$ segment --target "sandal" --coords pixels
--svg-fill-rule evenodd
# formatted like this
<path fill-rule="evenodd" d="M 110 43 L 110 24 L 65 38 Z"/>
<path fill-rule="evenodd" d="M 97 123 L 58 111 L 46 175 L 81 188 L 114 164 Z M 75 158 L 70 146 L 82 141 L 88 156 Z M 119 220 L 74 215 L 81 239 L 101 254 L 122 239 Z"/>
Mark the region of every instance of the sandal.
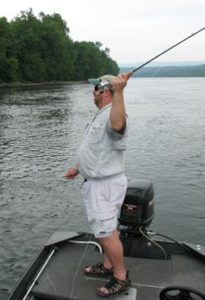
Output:
<path fill-rule="evenodd" d="M 110 269 L 105 268 L 103 264 L 101 263 L 99 263 L 93 266 L 86 266 L 84 269 L 84 274 L 88 276 L 95 277 L 109 277 L 113 276 L 113 270 L 112 268 Z M 88 268 L 90 268 L 90 270 L 88 271 L 85 270 Z"/>
<path fill-rule="evenodd" d="M 127 271 L 126 279 L 125 280 L 121 280 L 114 277 L 108 283 L 103 286 L 107 291 L 102 291 L 98 289 L 97 290 L 97 294 L 102 297 L 109 297 L 121 294 L 123 292 L 131 285 L 131 280 L 129 279 L 129 275 Z"/>

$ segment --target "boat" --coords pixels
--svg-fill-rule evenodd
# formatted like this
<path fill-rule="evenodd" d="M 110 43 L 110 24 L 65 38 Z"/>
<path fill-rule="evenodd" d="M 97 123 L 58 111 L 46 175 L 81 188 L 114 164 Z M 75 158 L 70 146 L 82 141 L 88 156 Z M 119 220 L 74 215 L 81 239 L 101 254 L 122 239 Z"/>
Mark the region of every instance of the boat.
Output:
<path fill-rule="evenodd" d="M 111 299 L 126 300 L 154 300 L 158 299 L 163 300 L 205 300 L 205 247 L 203 246 L 177 241 L 165 235 L 154 232 L 149 228 L 154 217 L 154 190 L 153 185 L 150 181 L 144 180 L 131 180 L 128 184 L 126 195 L 119 217 L 119 227 L 120 237 L 124 248 L 125 262 L 130 274 L 132 285 L 120 295 L 116 295 Z M 21 280 L 13 290 L 9 296 L 9 300 L 49 300 L 53 299 L 60 300 L 76 299 L 83 300 L 103 299 L 96 294 L 96 288 L 110 279 L 88 277 L 83 274 L 83 269 L 85 265 L 94 264 L 102 261 L 103 257 L 102 248 L 92 234 L 87 232 L 71 232 L 59 231 L 53 233 Z"/>

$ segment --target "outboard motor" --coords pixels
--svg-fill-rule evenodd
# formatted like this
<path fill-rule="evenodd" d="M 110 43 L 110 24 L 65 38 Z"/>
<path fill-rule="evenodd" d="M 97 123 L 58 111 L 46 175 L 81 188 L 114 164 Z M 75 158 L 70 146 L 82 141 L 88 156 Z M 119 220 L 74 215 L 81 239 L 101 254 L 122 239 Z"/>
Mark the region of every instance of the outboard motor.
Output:
<path fill-rule="evenodd" d="M 133 180 L 128 182 L 128 186 L 123 205 L 122 204 L 121 211 L 119 221 L 119 228 L 122 234 L 123 231 L 127 233 L 134 234 L 140 234 L 139 229 L 145 230 L 146 227 L 150 225 L 154 216 L 154 192 L 153 185 L 150 181 L 142 180 Z"/>

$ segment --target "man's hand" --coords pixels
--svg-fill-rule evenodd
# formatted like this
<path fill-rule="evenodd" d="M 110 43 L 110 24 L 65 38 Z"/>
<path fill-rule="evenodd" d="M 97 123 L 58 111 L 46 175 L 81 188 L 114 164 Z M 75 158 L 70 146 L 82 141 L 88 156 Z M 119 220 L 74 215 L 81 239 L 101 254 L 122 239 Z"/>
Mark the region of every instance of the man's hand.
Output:
<path fill-rule="evenodd" d="M 114 92 L 122 92 L 125 87 L 127 83 L 127 82 L 131 76 L 133 74 L 130 72 L 128 73 L 119 74 L 113 81 L 112 84 Z"/>
<path fill-rule="evenodd" d="M 79 170 L 75 167 L 71 168 L 64 174 L 65 179 L 66 178 L 69 179 L 73 179 L 79 174 Z"/>

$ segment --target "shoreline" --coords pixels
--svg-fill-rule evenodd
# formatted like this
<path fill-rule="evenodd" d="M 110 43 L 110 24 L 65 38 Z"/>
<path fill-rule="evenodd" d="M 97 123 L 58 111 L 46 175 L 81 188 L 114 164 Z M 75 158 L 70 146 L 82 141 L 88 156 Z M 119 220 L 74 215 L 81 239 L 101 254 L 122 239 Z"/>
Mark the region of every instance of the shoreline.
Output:
<path fill-rule="evenodd" d="M 22 82 L 18 81 L 14 82 L 6 82 L 0 83 L 0 88 L 3 87 L 15 87 L 30 86 L 34 86 L 51 85 L 58 85 L 71 84 L 80 83 L 80 84 L 84 83 L 88 83 L 88 81 L 84 80 L 85 81 L 81 80 L 82 81 L 78 80 L 80 81 L 50 81 L 32 82 Z"/>

